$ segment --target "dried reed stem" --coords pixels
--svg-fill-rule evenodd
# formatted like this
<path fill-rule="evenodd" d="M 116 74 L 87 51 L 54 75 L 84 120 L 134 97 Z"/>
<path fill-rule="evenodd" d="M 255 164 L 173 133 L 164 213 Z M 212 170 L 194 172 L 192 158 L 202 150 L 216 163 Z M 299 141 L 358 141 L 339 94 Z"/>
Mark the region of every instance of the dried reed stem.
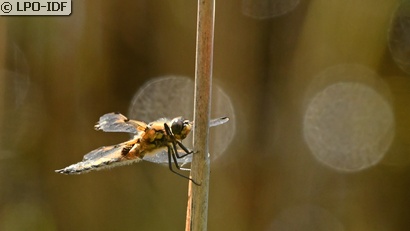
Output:
<path fill-rule="evenodd" d="M 207 228 L 208 202 L 209 182 L 209 173 L 210 171 L 208 151 L 208 141 L 211 101 L 212 72 L 213 56 L 214 20 L 214 10 L 215 0 L 198 0 L 197 33 L 196 58 L 195 94 L 194 119 L 194 149 L 197 153 L 194 153 L 191 168 L 191 177 L 197 182 L 201 184 L 200 186 L 195 185 L 190 182 L 188 192 L 188 202 L 186 226 L 186 231 L 205 231 Z"/>

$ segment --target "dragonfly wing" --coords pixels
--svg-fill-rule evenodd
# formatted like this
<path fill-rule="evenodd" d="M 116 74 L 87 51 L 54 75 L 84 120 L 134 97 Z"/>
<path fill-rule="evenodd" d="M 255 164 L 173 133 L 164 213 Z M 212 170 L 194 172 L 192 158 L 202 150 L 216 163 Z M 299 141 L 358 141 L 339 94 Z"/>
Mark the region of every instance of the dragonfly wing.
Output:
<path fill-rule="evenodd" d="M 160 148 L 148 153 L 147 152 L 143 158 L 144 161 L 154 162 L 153 163 L 168 165 L 169 162 L 167 148 Z M 178 164 L 181 166 L 183 166 L 191 162 L 192 160 L 192 155 L 188 155 L 182 158 L 177 158 Z M 186 154 L 182 149 L 177 151 L 180 156 Z M 171 161 L 173 162 L 173 160 L 171 157 Z"/>
<path fill-rule="evenodd" d="M 82 161 L 59 170 L 56 170 L 56 172 L 64 174 L 80 174 L 89 172 L 95 170 L 100 170 L 109 168 L 123 165 L 130 164 L 141 161 L 141 158 L 129 159 L 123 158 L 122 151 L 125 146 L 125 143 L 122 144 L 110 146 L 104 146 L 94 150 L 85 155 Z"/>
<path fill-rule="evenodd" d="M 109 113 L 100 117 L 100 118 L 95 127 L 96 130 L 101 130 L 105 132 L 121 132 L 132 133 L 136 134 L 140 131 L 144 129 L 145 129 L 146 125 L 145 123 L 128 119 L 128 118 L 123 115 L 119 113 Z"/>
<path fill-rule="evenodd" d="M 209 124 L 210 127 L 218 126 L 223 124 L 229 121 L 229 118 L 227 117 L 219 117 L 221 118 L 212 119 Z"/>

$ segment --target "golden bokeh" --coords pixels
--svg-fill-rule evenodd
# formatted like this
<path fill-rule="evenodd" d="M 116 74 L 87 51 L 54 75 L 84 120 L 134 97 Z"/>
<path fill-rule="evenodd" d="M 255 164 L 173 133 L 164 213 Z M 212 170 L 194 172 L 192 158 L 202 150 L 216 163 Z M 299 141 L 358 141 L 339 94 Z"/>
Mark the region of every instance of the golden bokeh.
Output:
<path fill-rule="evenodd" d="M 301 230 L 398 230 L 405 230 L 409 225 L 409 205 L 410 126 L 409 119 L 410 77 L 406 70 L 407 15 L 400 1 L 370 0 L 357 1 L 353 0 L 340 1 L 316 0 L 295 1 L 285 9 L 284 1 L 216 1 L 214 64 L 214 82 L 231 102 L 235 120 L 232 140 L 221 156 L 211 163 L 208 230 Z M 100 146 L 116 144 L 127 139 L 129 135 L 98 132 L 92 128 L 102 114 L 113 112 L 127 113 L 137 91 L 154 78 L 168 76 L 185 76 L 193 80 L 195 69 L 196 1 L 74 1 L 71 16 L 0 16 L 0 230 L 184 230 L 188 181 L 171 173 L 166 167 L 146 162 L 82 175 L 66 176 L 53 172 L 81 160 L 84 154 Z M 369 164 L 357 171 L 340 171 L 315 156 L 315 150 L 353 150 L 339 145 L 354 145 L 358 148 L 368 147 L 367 152 L 355 152 L 355 158 Z M 306 138 L 306 130 L 311 138 L 318 138 L 318 130 L 326 131 L 325 146 L 311 146 Z M 180 97 L 192 97 L 172 84 L 172 91 L 181 92 Z M 275 5 L 284 11 L 269 15 Z M 371 73 L 371 78 L 364 77 L 356 70 L 368 70 L 361 73 Z M 371 139 L 384 136 L 388 138 L 378 143 Z M 163 103 L 153 103 L 151 110 L 162 107 Z M 337 156 L 338 160 L 346 161 L 347 156 Z M 154 90 L 144 93 L 150 97 Z M 316 114 L 330 111 L 335 114 Z M 307 117 L 311 123 L 306 128 Z"/>

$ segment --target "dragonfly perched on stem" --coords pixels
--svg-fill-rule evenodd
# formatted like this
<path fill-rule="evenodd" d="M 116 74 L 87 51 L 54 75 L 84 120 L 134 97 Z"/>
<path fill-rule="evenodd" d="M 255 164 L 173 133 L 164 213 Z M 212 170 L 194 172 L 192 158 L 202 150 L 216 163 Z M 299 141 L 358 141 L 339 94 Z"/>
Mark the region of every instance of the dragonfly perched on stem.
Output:
<path fill-rule="evenodd" d="M 179 166 L 190 162 L 192 159 L 187 157 L 194 152 L 185 147 L 182 142 L 188 135 L 193 128 L 193 121 L 186 120 L 181 117 L 177 117 L 171 120 L 167 119 L 161 119 L 147 124 L 143 122 L 135 120 L 131 120 L 119 113 L 109 113 L 100 117 L 99 121 L 95 126 L 95 130 L 101 130 L 105 132 L 124 132 L 134 134 L 133 138 L 125 142 L 116 145 L 99 147 L 85 155 L 82 161 L 62 169 L 55 171 L 64 174 L 80 174 L 89 172 L 95 170 L 99 170 L 123 165 L 130 164 L 144 160 L 156 163 L 168 164 L 170 170 L 174 173 L 189 180 L 198 185 L 194 180 L 174 170 L 172 166 L 174 161 L 175 167 L 179 170 L 190 170 Z M 229 117 L 221 117 L 210 121 L 209 127 L 221 125 L 229 121 Z"/>

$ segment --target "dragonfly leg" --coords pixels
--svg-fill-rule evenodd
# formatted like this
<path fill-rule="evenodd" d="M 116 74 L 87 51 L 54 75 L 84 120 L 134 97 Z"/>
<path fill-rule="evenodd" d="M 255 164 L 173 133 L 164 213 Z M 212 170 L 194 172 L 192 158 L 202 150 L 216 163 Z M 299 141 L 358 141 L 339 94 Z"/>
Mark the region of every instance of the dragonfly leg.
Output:
<path fill-rule="evenodd" d="M 184 147 L 180 141 L 174 140 L 176 141 L 172 142 L 172 145 L 177 158 L 179 158 L 179 159 L 184 157 L 188 155 L 193 153 L 193 151 L 188 151 L 188 150 L 185 146 Z M 175 144 L 178 144 L 185 152 L 185 154 L 181 155 L 180 156 L 177 150 L 177 145 Z"/>
<path fill-rule="evenodd" d="M 176 141 L 176 142 L 178 145 L 179 146 L 184 150 L 187 155 L 189 154 L 198 153 L 193 151 L 191 150 L 190 152 L 189 149 L 185 147 L 182 143 L 183 142 L 181 142 L 177 140 Z"/>
<path fill-rule="evenodd" d="M 171 147 L 168 147 L 168 152 L 170 152 L 174 162 L 177 169 L 180 170 L 180 169 L 179 165 L 177 161 L 177 157 L 174 151 Z"/>
<path fill-rule="evenodd" d="M 177 162 L 175 154 L 170 146 L 168 146 L 168 158 L 169 168 L 171 172 L 191 181 L 196 185 L 199 186 L 201 185 L 195 181 L 191 178 L 184 175 L 175 171 L 172 167 L 172 164 L 171 155 L 177 168 L 180 169 L 180 168 Z"/>

